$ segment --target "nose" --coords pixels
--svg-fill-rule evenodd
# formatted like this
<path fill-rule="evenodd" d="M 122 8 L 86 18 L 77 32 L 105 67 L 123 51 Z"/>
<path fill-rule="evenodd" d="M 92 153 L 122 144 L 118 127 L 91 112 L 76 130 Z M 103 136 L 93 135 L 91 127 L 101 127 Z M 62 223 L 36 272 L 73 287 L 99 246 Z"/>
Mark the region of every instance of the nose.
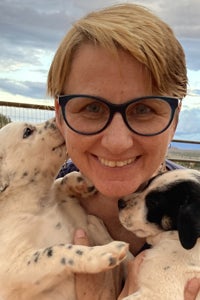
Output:
<path fill-rule="evenodd" d="M 121 199 L 119 199 L 118 202 L 118 209 L 121 210 L 125 208 L 126 207 L 126 203 L 125 200 Z"/>
<path fill-rule="evenodd" d="M 114 154 L 120 154 L 129 149 L 133 146 L 133 135 L 134 135 L 127 127 L 122 117 L 119 113 L 116 113 L 108 127 L 106 128 L 103 134 L 102 141 L 103 146 L 107 148 L 111 152 Z"/>

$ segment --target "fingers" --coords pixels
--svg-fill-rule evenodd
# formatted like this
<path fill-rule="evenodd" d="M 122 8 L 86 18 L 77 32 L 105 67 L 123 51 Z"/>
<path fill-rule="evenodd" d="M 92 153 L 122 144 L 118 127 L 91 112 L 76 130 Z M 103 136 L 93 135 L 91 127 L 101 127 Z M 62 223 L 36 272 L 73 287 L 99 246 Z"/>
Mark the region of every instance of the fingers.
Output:
<path fill-rule="evenodd" d="M 80 245 L 89 246 L 89 241 L 87 236 L 84 230 L 80 228 L 81 229 L 77 229 L 75 232 L 74 237 L 74 244 L 76 245 Z"/>
<path fill-rule="evenodd" d="M 185 289 L 184 294 L 184 300 L 195 300 L 197 297 L 198 293 L 200 290 L 200 279 L 194 278 L 188 282 Z"/>
<path fill-rule="evenodd" d="M 130 262 L 129 261 L 127 266 L 128 272 L 126 280 L 125 285 L 118 299 L 119 300 L 120 300 L 127 296 L 132 294 L 138 290 L 137 278 L 139 271 L 140 266 L 144 259 L 145 255 L 145 251 L 143 251 L 132 260 Z M 188 300 L 187 298 L 186 300 Z"/>
<path fill-rule="evenodd" d="M 115 297 L 115 291 L 113 285 L 113 277 L 112 273 L 107 273 L 101 272 L 97 274 L 75 274 L 75 283 L 76 299 L 79 300 L 90 300 L 95 298 L 96 299 L 114 299 Z M 74 238 L 74 244 L 76 245 L 80 245 L 89 246 L 89 241 L 88 237 L 86 233 L 83 229 L 78 229 L 75 231 Z M 109 284 L 112 283 L 111 285 Z"/>
<path fill-rule="evenodd" d="M 146 252 L 144 251 L 142 252 L 135 257 L 134 259 L 129 262 L 128 271 L 128 273 L 131 275 L 129 276 L 134 276 L 135 278 L 135 280 L 138 275 L 140 266 L 144 259 Z M 135 281 L 136 283 L 136 280 Z"/>

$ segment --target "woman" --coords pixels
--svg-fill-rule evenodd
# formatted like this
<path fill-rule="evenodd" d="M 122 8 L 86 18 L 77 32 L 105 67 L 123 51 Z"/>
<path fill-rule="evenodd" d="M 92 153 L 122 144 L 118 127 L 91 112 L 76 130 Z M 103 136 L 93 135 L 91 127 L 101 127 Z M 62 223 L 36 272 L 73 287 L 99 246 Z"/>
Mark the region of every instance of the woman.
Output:
<path fill-rule="evenodd" d="M 119 197 L 132 193 L 156 174 L 177 167 L 169 165 L 165 160 L 167 149 L 174 135 L 181 106 L 181 100 L 186 96 L 187 80 L 184 51 L 170 28 L 161 20 L 143 7 L 132 4 L 122 4 L 104 9 L 90 14 L 76 22 L 63 40 L 56 53 L 49 72 L 48 81 L 48 92 L 55 100 L 55 104 L 57 123 L 66 141 L 68 152 L 75 166 L 93 182 L 99 192 L 94 199 L 84 200 L 83 206 L 88 212 L 101 218 L 104 222 L 113 239 L 123 240 L 129 243 L 131 252 L 135 255 L 139 253 L 144 245 L 144 241 L 124 229 L 119 222 L 117 203 Z M 135 269 L 131 265 L 129 278 L 122 293 L 123 297 L 134 290 L 132 274 Z M 185 300 L 195 299 L 199 286 L 197 282 L 197 289 L 193 288 L 190 296 L 190 286 L 185 290 Z M 82 242 L 87 244 L 87 238 L 80 229 L 75 238 L 76 243 Z M 197 281 L 192 281 L 193 286 Z"/>

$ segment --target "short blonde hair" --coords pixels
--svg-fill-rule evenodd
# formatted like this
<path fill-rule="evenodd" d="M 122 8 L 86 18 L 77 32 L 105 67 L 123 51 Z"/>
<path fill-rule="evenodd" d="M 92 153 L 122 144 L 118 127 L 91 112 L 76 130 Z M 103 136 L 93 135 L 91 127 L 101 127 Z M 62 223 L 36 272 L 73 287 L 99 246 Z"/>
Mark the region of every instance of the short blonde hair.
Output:
<path fill-rule="evenodd" d="M 55 98 L 64 90 L 68 76 L 70 75 L 71 64 L 77 49 L 85 42 L 89 42 L 103 47 L 115 54 L 117 53 L 117 49 L 121 48 L 129 53 L 146 67 L 150 71 L 152 88 L 154 92 L 160 95 L 170 95 L 181 99 L 186 95 L 187 85 L 187 76 L 185 59 L 185 55 L 182 47 L 169 26 L 145 7 L 134 4 L 127 4 L 115 5 L 90 13 L 76 22 L 64 38 L 59 47 L 54 57 L 49 71 L 47 87 L 49 95 Z"/>

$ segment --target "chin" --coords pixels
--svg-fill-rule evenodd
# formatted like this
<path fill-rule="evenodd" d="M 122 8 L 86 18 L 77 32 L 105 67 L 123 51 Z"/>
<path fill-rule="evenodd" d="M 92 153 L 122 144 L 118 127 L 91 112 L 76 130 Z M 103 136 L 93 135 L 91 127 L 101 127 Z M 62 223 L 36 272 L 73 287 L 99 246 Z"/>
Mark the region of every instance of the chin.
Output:
<path fill-rule="evenodd" d="M 138 188 L 139 184 L 138 185 L 129 183 L 127 183 L 127 181 L 123 183 L 122 181 L 110 181 L 106 183 L 104 180 L 103 183 L 95 183 L 94 181 L 94 184 L 99 192 L 108 197 L 118 197 L 116 198 L 122 197 L 128 195 L 132 193 Z"/>

